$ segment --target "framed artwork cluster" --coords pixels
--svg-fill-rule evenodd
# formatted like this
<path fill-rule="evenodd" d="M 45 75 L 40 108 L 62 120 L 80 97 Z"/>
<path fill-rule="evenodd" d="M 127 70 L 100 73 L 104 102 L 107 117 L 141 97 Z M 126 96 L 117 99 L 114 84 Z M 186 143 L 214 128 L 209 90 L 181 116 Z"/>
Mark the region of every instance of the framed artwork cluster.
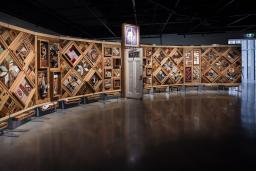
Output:
<path fill-rule="evenodd" d="M 30 34 L 19 31 L 12 30 L 8 28 L 2 27 L 0 26 L 0 81 L 0 102 L 1 100 L 0 109 L 0 113 L 1 117 L 11 114 L 23 109 L 31 106 L 35 104 L 34 98 L 35 94 L 35 48 L 34 44 L 35 36 Z"/>
<path fill-rule="evenodd" d="M 178 84 L 183 83 L 184 75 L 184 65 L 183 48 L 175 47 L 153 47 L 148 46 L 144 47 L 144 56 L 143 60 L 144 68 L 144 87 L 149 87 L 152 85 L 156 86 L 159 85 L 174 84 Z"/>
<path fill-rule="evenodd" d="M 236 46 L 192 46 L 188 47 L 176 46 L 170 47 L 160 46 L 156 46 L 144 45 L 143 48 L 144 53 L 143 62 L 143 76 L 144 88 L 155 86 L 167 85 L 172 84 L 185 84 L 208 83 L 241 83 L 241 51 L 240 47 Z"/>
<path fill-rule="evenodd" d="M 61 66 L 60 59 L 60 46 L 58 40 L 51 38 L 41 37 L 37 37 L 37 103 L 41 103 L 48 102 L 51 100 L 56 100 L 61 97 L 61 77 L 60 70 Z"/>
<path fill-rule="evenodd" d="M 104 90 L 109 90 L 120 89 L 121 83 L 121 48 L 120 46 L 106 45 L 104 47 L 104 56 L 103 60 L 104 74 L 104 80 L 103 84 L 104 86 Z"/>

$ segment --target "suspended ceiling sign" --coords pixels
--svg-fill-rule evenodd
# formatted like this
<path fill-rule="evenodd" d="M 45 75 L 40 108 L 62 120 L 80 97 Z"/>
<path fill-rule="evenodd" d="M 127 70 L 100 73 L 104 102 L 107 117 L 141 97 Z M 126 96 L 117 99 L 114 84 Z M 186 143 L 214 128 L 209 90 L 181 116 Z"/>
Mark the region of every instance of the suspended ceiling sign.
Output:
<path fill-rule="evenodd" d="M 139 47 L 139 27 L 135 25 L 127 24 L 123 24 L 123 42 L 125 47 Z"/>

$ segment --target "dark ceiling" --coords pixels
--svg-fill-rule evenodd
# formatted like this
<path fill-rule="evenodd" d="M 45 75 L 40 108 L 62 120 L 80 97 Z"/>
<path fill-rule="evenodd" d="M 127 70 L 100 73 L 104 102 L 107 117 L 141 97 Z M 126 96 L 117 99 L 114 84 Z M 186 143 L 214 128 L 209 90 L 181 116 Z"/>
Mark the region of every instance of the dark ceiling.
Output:
<path fill-rule="evenodd" d="M 124 23 L 138 24 L 141 29 L 141 34 L 145 36 L 150 35 L 157 35 L 177 33 L 178 34 L 199 34 L 216 33 L 230 31 L 237 31 L 248 32 L 256 29 L 256 9 L 252 1 L 240 0 L 21 0 L 17 1 L 9 0 L 4 0 L 6 5 L 1 5 L 0 11 L 29 22 L 52 30 L 61 34 L 66 35 L 89 38 L 99 38 L 103 39 L 113 37 L 120 37 L 121 31 L 121 24 Z"/>

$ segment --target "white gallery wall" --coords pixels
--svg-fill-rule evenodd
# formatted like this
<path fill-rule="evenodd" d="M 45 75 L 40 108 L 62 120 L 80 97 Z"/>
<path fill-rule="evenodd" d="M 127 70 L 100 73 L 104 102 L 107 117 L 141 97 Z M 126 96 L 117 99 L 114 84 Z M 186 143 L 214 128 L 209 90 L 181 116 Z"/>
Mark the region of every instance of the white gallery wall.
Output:
<path fill-rule="evenodd" d="M 230 44 L 241 44 L 242 56 L 242 76 L 243 74 L 242 81 L 245 82 L 255 82 L 256 80 L 256 43 L 256 39 L 231 39 L 227 42 Z"/>

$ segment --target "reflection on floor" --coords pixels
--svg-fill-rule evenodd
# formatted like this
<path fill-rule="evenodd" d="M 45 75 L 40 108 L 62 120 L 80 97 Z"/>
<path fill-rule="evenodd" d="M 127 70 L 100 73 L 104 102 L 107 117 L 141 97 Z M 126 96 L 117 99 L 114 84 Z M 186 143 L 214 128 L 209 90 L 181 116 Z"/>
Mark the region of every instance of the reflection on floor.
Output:
<path fill-rule="evenodd" d="M 256 89 L 255 84 L 248 84 L 242 86 L 242 94 L 235 91 L 220 91 L 194 92 L 180 93 L 145 95 L 144 100 L 112 100 L 104 104 L 99 102 L 57 112 L 32 121 L 18 128 L 18 130 L 27 130 L 27 132 L 10 132 L 0 137 L 0 171 L 6 171 L 22 170 L 27 171 L 59 171 L 102 170 L 106 171 L 115 170 L 185 170 L 191 169 L 204 170 L 236 169 L 243 170 L 247 168 L 255 171 L 256 147 L 256 110 L 255 95 Z M 19 135 L 15 138 L 8 135 Z"/>

